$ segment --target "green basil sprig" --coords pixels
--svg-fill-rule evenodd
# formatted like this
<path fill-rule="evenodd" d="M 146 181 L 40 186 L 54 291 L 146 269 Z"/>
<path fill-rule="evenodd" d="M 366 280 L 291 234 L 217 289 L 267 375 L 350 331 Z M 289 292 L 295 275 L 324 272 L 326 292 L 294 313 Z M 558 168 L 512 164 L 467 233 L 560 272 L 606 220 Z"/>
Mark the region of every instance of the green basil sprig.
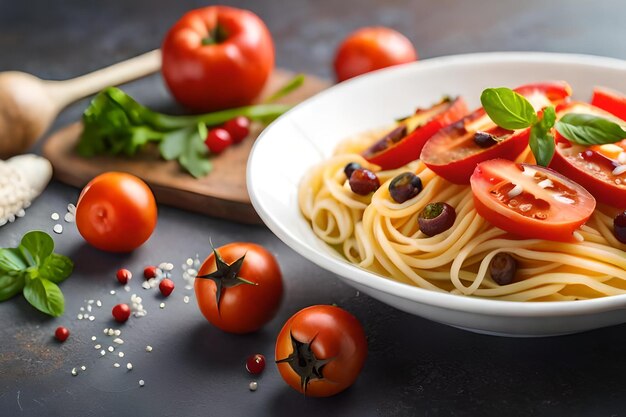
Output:
<path fill-rule="evenodd" d="M 626 138 L 626 131 L 620 125 L 605 118 L 588 114 L 569 113 L 565 115 L 556 123 L 555 128 L 560 134 L 572 142 L 586 146 L 593 145 L 614 143 Z"/>
<path fill-rule="evenodd" d="M 531 128 L 529 142 L 530 147 L 538 164 L 544 166 L 548 166 L 554 154 L 555 148 L 554 139 L 550 131 L 554 124 L 556 117 L 555 109 L 551 106 L 544 109 L 542 119 L 539 118 L 531 103 L 523 96 L 508 88 L 488 88 L 481 93 L 481 102 L 488 116 L 500 127 L 511 130 Z"/>
<path fill-rule="evenodd" d="M 554 136 L 550 133 L 553 126 L 563 137 L 570 141 L 584 146 L 614 143 L 626 138 L 626 129 L 614 122 L 605 118 L 590 114 L 566 113 L 557 123 L 554 106 L 545 107 L 541 120 L 526 98 L 510 89 L 502 87 L 503 88 L 488 88 L 481 93 L 481 102 L 486 112 L 495 124 L 503 128 L 513 130 L 531 127 L 529 145 L 539 165 L 548 166 L 555 152 Z"/>
<path fill-rule="evenodd" d="M 40 311 L 53 316 L 61 316 L 64 311 L 64 297 L 57 284 L 65 280 L 71 275 L 74 266 L 72 261 L 65 256 L 54 253 L 54 241 L 49 235 L 41 231 L 32 231 L 25 234 L 17 248 L 0 248 L 0 302 L 11 298 L 22 292 L 27 301 Z"/>

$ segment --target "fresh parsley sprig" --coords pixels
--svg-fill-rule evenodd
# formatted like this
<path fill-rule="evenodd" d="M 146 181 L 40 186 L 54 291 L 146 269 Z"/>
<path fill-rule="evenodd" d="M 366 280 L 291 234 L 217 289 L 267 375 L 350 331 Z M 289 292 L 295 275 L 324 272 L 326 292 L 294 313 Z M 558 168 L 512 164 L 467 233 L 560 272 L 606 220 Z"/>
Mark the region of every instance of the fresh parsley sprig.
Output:
<path fill-rule="evenodd" d="M 603 144 L 614 143 L 626 138 L 626 130 L 618 124 L 605 118 L 589 114 L 567 113 L 557 122 L 554 106 L 549 106 L 543 109 L 541 119 L 527 99 L 509 88 L 488 88 L 481 93 L 481 102 L 486 112 L 495 124 L 503 128 L 512 130 L 530 128 L 529 146 L 539 165 L 548 166 L 555 152 L 555 142 L 551 131 L 553 127 L 564 137 L 574 143 L 586 146 L 597 144 Z"/>
<path fill-rule="evenodd" d="M 68 257 L 54 253 L 54 241 L 49 235 L 41 231 L 31 231 L 24 235 L 17 248 L 0 248 L 0 302 L 11 298 L 22 292 L 26 300 L 37 309 L 52 316 L 61 316 L 64 311 L 64 297 L 57 284 L 68 278 L 72 273 L 74 264 Z"/>
<path fill-rule="evenodd" d="M 242 107 L 198 115 L 173 116 L 155 112 L 140 104 L 120 89 L 113 87 L 106 88 L 95 97 L 83 114 L 84 128 L 77 146 L 78 154 L 87 157 L 102 154 L 133 156 L 151 142 L 158 143 L 161 156 L 166 160 L 177 160 L 184 169 L 196 178 L 202 177 L 211 171 L 212 165 L 209 159 L 209 152 L 204 143 L 208 127 L 216 126 L 238 116 L 244 116 L 254 121 L 269 123 L 289 109 L 288 105 L 270 103 L 288 94 L 302 85 L 304 81 L 304 75 L 298 75 L 281 88 L 263 104 Z"/>

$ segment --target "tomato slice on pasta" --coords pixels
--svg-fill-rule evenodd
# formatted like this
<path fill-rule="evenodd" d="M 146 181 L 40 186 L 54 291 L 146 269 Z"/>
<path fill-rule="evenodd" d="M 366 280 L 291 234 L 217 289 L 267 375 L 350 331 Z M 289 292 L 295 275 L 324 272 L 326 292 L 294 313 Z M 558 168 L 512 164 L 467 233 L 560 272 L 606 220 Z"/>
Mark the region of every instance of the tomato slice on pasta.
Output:
<path fill-rule="evenodd" d="M 591 103 L 592 105 L 604 110 L 625 121 L 626 121 L 626 96 L 618 92 L 602 87 L 595 87 L 593 93 Z"/>
<path fill-rule="evenodd" d="M 554 169 L 575 181 L 584 187 L 600 202 L 622 209 L 626 208 L 626 138 L 619 142 L 612 144 L 585 146 L 569 142 L 566 138 L 562 137 L 557 131 L 553 130 L 556 141 L 556 152 L 550 164 L 550 168 Z M 558 119 L 567 113 L 590 114 L 606 118 L 623 125 L 626 123 L 597 107 L 581 102 L 575 102 L 559 109 L 557 115 Z"/>
<path fill-rule="evenodd" d="M 495 159 L 481 163 L 477 166 L 470 180 L 475 206 L 478 213 L 493 225 L 521 237 L 536 238 L 559 241 L 573 241 L 575 231 L 589 219 L 595 209 L 595 198 L 581 186 L 549 168 L 527 164 L 519 164 L 503 159 Z"/>
<path fill-rule="evenodd" d="M 477 164 L 490 159 L 499 158 L 514 160 L 528 145 L 530 129 L 523 129 L 515 131 L 507 130 L 497 126 L 489 117 L 481 107 L 466 117 L 442 129 L 430 138 L 423 148 L 421 153 L 420 158 L 429 168 L 440 176 L 451 182 L 458 184 L 467 184 Z M 514 90 L 525 97 L 534 107 L 538 111 L 548 106 L 563 103 L 571 94 L 571 87 L 566 82 L 545 82 L 520 86 Z M 493 137 L 493 144 L 489 146 L 481 146 L 477 141 L 477 135 L 489 135 Z"/>
<path fill-rule="evenodd" d="M 380 166 L 384 170 L 395 169 L 419 158 L 421 150 L 428 139 L 442 128 L 461 118 L 468 113 L 466 102 L 460 96 L 453 99 L 447 97 L 438 103 L 427 109 L 419 109 L 411 116 L 401 121 L 399 125 L 385 135 L 362 153 L 363 157 L 370 162 Z"/>

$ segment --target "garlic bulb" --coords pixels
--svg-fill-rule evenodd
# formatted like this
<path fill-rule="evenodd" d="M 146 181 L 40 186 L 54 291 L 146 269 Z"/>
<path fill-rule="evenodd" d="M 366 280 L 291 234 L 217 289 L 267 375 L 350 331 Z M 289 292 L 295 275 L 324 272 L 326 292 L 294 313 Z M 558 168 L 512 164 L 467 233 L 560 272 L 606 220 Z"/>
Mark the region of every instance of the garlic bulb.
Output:
<path fill-rule="evenodd" d="M 52 176 L 52 167 L 49 161 L 42 157 L 32 154 L 25 154 L 16 156 L 4 161 L 0 160 L 0 226 L 13 221 L 18 217 L 23 217 L 25 214 L 25 209 L 30 206 L 31 202 L 43 191 L 49 182 Z"/>

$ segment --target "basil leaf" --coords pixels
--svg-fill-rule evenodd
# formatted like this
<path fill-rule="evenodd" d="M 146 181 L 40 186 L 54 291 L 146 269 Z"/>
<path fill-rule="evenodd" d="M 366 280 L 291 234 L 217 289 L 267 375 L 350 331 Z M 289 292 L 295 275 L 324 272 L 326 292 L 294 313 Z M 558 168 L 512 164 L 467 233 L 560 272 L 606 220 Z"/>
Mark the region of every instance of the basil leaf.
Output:
<path fill-rule="evenodd" d="M 200 135 L 199 130 L 201 129 L 198 125 L 198 128 L 193 130 L 185 139 L 183 152 L 178 159 L 179 163 L 193 176 L 197 178 L 203 177 L 211 171 L 212 165 L 208 158 L 208 150 L 204 142 L 204 138 Z"/>
<path fill-rule="evenodd" d="M 542 118 L 531 127 L 529 142 L 529 145 L 538 165 L 548 166 L 555 152 L 555 144 L 553 135 L 550 132 L 553 125 L 556 119 L 556 113 L 554 107 L 551 106 L 544 109 Z"/>
<path fill-rule="evenodd" d="M 568 113 L 561 118 L 556 124 L 556 130 L 564 137 L 572 142 L 582 145 L 607 144 L 614 143 L 626 138 L 626 131 L 618 124 L 602 117 L 586 114 Z"/>
<path fill-rule="evenodd" d="M 521 95 L 508 88 L 501 88 L 488 88 L 483 91 L 480 98 L 483 108 L 494 123 L 503 128 L 513 130 L 527 128 L 537 122 L 537 115 L 532 105 Z"/>
<path fill-rule="evenodd" d="M 74 265 L 72 261 L 67 257 L 59 254 L 54 253 L 45 259 L 39 270 L 39 276 L 54 283 L 60 283 L 69 277 L 73 271 Z"/>
<path fill-rule="evenodd" d="M 165 160 L 173 160 L 178 158 L 183 153 L 185 144 L 185 139 L 188 135 L 192 134 L 195 127 L 190 127 L 172 131 L 165 134 L 163 141 L 160 143 L 159 148 L 161 155 Z"/>
<path fill-rule="evenodd" d="M 27 261 L 24 257 L 21 251 L 17 248 L 0 248 L 0 270 L 5 271 L 19 271 L 27 268 L 29 265 Z"/>
<path fill-rule="evenodd" d="M 23 274 L 17 271 L 6 271 L 4 272 L 0 272 L 0 301 L 4 301 L 11 298 L 20 293 L 23 289 L 25 285 L 25 280 Z"/>
<path fill-rule="evenodd" d="M 56 284 L 46 279 L 32 279 L 27 282 L 23 292 L 24 296 L 29 303 L 36 308 L 44 313 L 57 317 L 63 314 L 64 310 L 64 298 L 62 292 Z"/>
<path fill-rule="evenodd" d="M 19 247 L 27 258 L 30 254 L 36 265 L 41 265 L 44 259 L 51 255 L 54 249 L 54 241 L 49 235 L 41 231 L 32 231 L 24 235 L 22 239 Z M 24 253 L 23 249 L 26 249 L 28 253 Z"/>

